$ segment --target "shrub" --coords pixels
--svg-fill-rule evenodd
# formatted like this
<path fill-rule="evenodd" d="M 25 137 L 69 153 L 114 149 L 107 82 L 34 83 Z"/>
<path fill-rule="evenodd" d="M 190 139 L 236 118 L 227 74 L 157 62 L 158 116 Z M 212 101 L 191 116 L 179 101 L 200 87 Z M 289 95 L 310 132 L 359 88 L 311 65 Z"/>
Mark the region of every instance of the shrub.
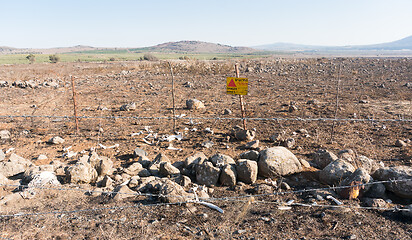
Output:
<path fill-rule="evenodd" d="M 35 55 L 31 54 L 30 53 L 27 57 L 26 55 L 26 59 L 28 59 L 30 63 L 31 64 L 35 62 Z"/>
<path fill-rule="evenodd" d="M 114 61 L 117 60 L 113 57 L 112 57 L 108 60 L 110 61 Z"/>
<path fill-rule="evenodd" d="M 158 61 L 159 59 L 157 57 L 150 53 L 146 53 L 145 55 L 144 53 L 143 60 L 152 61 Z"/>
<path fill-rule="evenodd" d="M 51 55 L 50 54 L 49 59 L 51 63 L 56 63 L 60 61 L 60 57 L 56 55 Z"/>

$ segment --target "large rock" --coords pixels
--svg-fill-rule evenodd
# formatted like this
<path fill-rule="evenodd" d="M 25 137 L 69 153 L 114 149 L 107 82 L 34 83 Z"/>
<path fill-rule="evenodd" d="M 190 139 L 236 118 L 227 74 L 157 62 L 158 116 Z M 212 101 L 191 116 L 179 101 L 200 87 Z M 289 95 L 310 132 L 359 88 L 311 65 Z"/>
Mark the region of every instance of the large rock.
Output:
<path fill-rule="evenodd" d="M 165 202 L 172 203 L 184 202 L 191 198 L 192 195 L 184 191 L 183 187 L 176 183 L 168 179 L 166 180 L 162 180 L 163 182 L 160 187 L 160 189 L 159 193 L 162 195 L 161 200 Z"/>
<path fill-rule="evenodd" d="M 357 161 L 359 167 L 360 164 L 360 167 L 366 170 L 369 174 L 373 174 L 379 167 L 379 164 L 373 160 L 361 155 L 362 156 L 358 156 Z"/>
<path fill-rule="evenodd" d="M 143 168 L 143 167 L 139 162 L 135 162 L 133 163 L 129 166 L 123 170 L 126 173 L 132 176 L 134 176 L 138 174 Z"/>
<path fill-rule="evenodd" d="M 216 185 L 219 179 L 220 173 L 220 168 L 218 167 L 214 167 L 212 163 L 210 162 L 205 162 L 202 164 L 196 165 L 196 180 L 198 184 L 202 185 L 211 186 Z"/>
<path fill-rule="evenodd" d="M 76 165 L 68 167 L 66 170 L 66 175 L 68 182 L 73 183 L 92 183 L 96 181 L 98 175 L 97 172 L 90 164 L 82 162 L 77 162 Z"/>
<path fill-rule="evenodd" d="M 412 198 L 412 167 L 404 166 L 399 166 L 395 167 L 390 167 L 377 169 L 373 175 L 374 179 L 382 181 L 397 180 L 404 180 L 411 179 L 407 181 L 402 181 L 390 183 L 385 183 L 386 189 L 392 192 L 401 197 L 406 198 Z"/>
<path fill-rule="evenodd" d="M 355 170 L 355 168 L 349 163 L 343 160 L 338 159 L 332 162 L 328 165 L 321 171 L 320 172 L 319 177 L 320 181 L 321 181 L 329 185 L 338 185 L 340 181 L 341 181 L 347 177 L 349 177 Z"/>
<path fill-rule="evenodd" d="M 99 176 L 111 175 L 112 174 L 114 170 L 113 167 L 113 162 L 107 157 L 102 156 L 100 161 L 96 166 L 95 168 Z"/>
<path fill-rule="evenodd" d="M 242 128 L 238 126 L 236 126 L 232 129 L 231 134 L 233 136 L 238 140 L 243 141 L 252 141 L 256 136 L 256 132 L 251 130 L 247 130 Z"/>
<path fill-rule="evenodd" d="M 215 167 L 222 167 L 228 164 L 235 164 L 235 161 L 229 156 L 222 154 L 218 153 L 209 158 L 210 162 L 212 162 Z"/>
<path fill-rule="evenodd" d="M 231 187 L 236 185 L 236 174 L 237 176 L 235 165 L 233 164 L 227 164 L 221 168 L 221 171 L 219 179 L 220 184 L 224 186 L 231 186 Z"/>
<path fill-rule="evenodd" d="M 8 178 L 4 176 L 2 172 L 0 170 L 0 184 L 8 184 L 9 182 Z"/>
<path fill-rule="evenodd" d="M 49 144 L 54 144 L 58 145 L 56 144 L 61 144 L 65 142 L 66 141 L 62 138 L 58 136 L 54 136 L 56 137 L 53 137 L 50 139 L 48 141 Z"/>
<path fill-rule="evenodd" d="M 7 130 L 1 130 L 0 133 L 0 139 L 10 139 L 10 135 L 11 135 L 9 131 Z"/>
<path fill-rule="evenodd" d="M 186 100 L 186 105 L 187 109 L 191 110 L 194 109 L 192 110 L 204 109 L 205 107 L 205 105 L 200 100 L 194 99 L 188 99 L 190 100 Z"/>
<path fill-rule="evenodd" d="M 200 164 L 207 160 L 207 159 L 206 155 L 202 152 L 198 152 L 192 155 L 187 157 L 184 161 L 184 167 L 186 168 L 190 168 L 195 164 Z"/>
<path fill-rule="evenodd" d="M 239 159 L 236 164 L 236 167 L 238 180 L 248 184 L 252 184 L 257 180 L 258 170 L 258 165 L 256 161 L 244 159 Z"/>
<path fill-rule="evenodd" d="M 258 165 L 259 175 L 264 177 L 268 177 L 283 176 L 299 172 L 302 170 L 302 166 L 300 162 L 294 154 L 284 147 L 273 147 L 264 150 L 260 152 L 260 156 L 259 158 Z"/>
<path fill-rule="evenodd" d="M 146 150 L 145 152 L 144 150 L 140 148 L 136 148 L 133 153 L 134 158 L 142 157 L 147 156 Z"/>
<path fill-rule="evenodd" d="M 159 171 L 160 176 L 165 177 L 171 176 L 175 176 L 180 174 L 180 170 L 172 165 L 171 163 L 167 162 L 163 162 L 160 164 Z"/>
<path fill-rule="evenodd" d="M 125 198 L 134 197 L 138 194 L 137 193 L 130 189 L 128 186 L 124 185 L 120 185 L 115 188 L 113 192 L 114 192 L 113 199 L 115 201 L 119 201 L 125 199 Z"/>
<path fill-rule="evenodd" d="M 10 177 L 24 172 L 25 170 L 25 169 L 24 165 L 18 164 L 8 161 L 6 162 L 0 162 L 0 173 L 1 173 L 6 177 Z"/>
<path fill-rule="evenodd" d="M 12 153 L 9 158 L 9 162 L 11 162 L 15 164 L 19 164 L 25 166 L 23 167 L 28 167 L 33 166 L 33 163 L 30 161 L 22 157 L 17 155 L 17 154 Z"/>
<path fill-rule="evenodd" d="M 50 172 L 54 172 L 54 166 L 52 165 L 42 165 L 40 166 L 33 166 L 25 170 L 24 174 L 23 175 L 23 183 L 28 183 L 38 174 L 45 171 Z"/>
<path fill-rule="evenodd" d="M 247 159 L 252 160 L 257 162 L 259 157 L 259 152 L 254 150 L 251 150 L 240 154 L 239 157 L 239 159 Z"/>
<path fill-rule="evenodd" d="M 369 174 L 366 170 L 362 168 L 358 168 L 351 174 L 340 183 L 340 186 L 348 186 L 361 184 L 365 184 L 370 182 L 373 181 L 373 180 Z M 346 198 L 350 198 L 350 192 L 354 190 L 351 188 L 344 188 L 338 190 L 338 194 L 343 197 Z M 369 191 L 370 185 L 365 185 L 362 187 L 358 188 L 360 196 L 363 196 L 365 192 Z M 354 197 L 355 198 L 358 196 Z"/>
<path fill-rule="evenodd" d="M 344 160 L 348 162 L 352 162 L 356 159 L 356 155 L 354 151 L 351 149 L 345 149 L 338 152 L 338 158 Z"/>
<path fill-rule="evenodd" d="M 317 168 L 322 169 L 324 168 L 332 162 L 338 159 L 338 158 L 336 155 L 329 151 L 324 149 L 320 149 L 314 153 L 313 154 L 313 162 L 316 166 Z"/>

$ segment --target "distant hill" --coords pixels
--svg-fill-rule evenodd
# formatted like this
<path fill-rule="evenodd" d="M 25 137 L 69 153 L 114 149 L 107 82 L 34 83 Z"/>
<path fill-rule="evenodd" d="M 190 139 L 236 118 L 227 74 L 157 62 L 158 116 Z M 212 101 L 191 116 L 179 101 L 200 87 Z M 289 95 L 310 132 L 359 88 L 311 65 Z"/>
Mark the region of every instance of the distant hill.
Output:
<path fill-rule="evenodd" d="M 143 49 L 148 51 L 159 52 L 176 52 L 180 53 L 184 52 L 189 53 L 252 53 L 257 51 L 256 49 L 245 47 L 234 47 L 227 45 L 218 44 L 206 42 L 196 41 L 180 41 L 176 42 L 169 42 L 150 47 L 144 48 Z"/>
<path fill-rule="evenodd" d="M 364 45 L 342 46 L 322 46 L 308 45 L 304 45 L 289 43 L 277 43 L 265 45 L 256 46 L 252 48 L 269 51 L 379 51 L 383 51 L 412 50 L 412 36 L 410 36 L 396 41 L 385 43 L 380 44 Z"/>
<path fill-rule="evenodd" d="M 29 53 L 36 54 L 53 54 L 66 53 L 84 51 L 90 51 L 102 49 L 89 46 L 77 45 L 78 46 L 68 47 L 64 47 L 52 48 L 42 49 L 22 48 L 16 48 L 3 46 L 0 46 L 0 54 L 31 54 Z"/>

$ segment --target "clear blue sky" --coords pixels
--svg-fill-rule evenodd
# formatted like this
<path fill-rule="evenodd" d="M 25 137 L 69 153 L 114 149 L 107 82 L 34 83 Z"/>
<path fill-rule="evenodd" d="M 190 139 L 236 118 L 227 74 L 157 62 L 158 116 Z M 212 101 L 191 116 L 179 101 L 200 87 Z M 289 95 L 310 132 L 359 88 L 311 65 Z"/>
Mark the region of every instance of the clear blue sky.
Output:
<path fill-rule="evenodd" d="M 89 45 L 97 47 L 143 47 L 171 41 L 188 40 L 195 40 L 239 46 L 250 46 L 280 42 L 317 45 L 351 45 L 381 43 L 400 39 L 412 35 L 412 0 L 248 0 L 147 0 L 143 1 L 135 0 L 81 0 L 0 0 L 0 46 L 40 48 L 73 46 L 78 45 Z"/>

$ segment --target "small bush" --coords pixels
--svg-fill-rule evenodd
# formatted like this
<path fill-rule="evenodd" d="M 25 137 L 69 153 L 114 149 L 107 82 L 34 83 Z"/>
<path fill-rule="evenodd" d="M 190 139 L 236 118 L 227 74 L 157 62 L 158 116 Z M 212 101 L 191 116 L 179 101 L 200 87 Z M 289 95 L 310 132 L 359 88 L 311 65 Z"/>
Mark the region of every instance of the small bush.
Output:
<path fill-rule="evenodd" d="M 31 64 L 35 62 L 35 55 L 31 54 L 30 53 L 27 57 L 26 55 L 26 59 L 28 59 L 30 63 Z"/>
<path fill-rule="evenodd" d="M 117 60 L 113 57 L 112 57 L 108 60 L 110 61 L 114 61 Z"/>
<path fill-rule="evenodd" d="M 51 55 L 50 54 L 49 59 L 51 63 L 56 63 L 60 61 L 60 57 L 56 55 Z"/>
<path fill-rule="evenodd" d="M 144 53 L 143 60 L 152 61 L 158 61 L 159 59 L 157 57 L 150 53 L 146 53 L 145 55 Z"/>

